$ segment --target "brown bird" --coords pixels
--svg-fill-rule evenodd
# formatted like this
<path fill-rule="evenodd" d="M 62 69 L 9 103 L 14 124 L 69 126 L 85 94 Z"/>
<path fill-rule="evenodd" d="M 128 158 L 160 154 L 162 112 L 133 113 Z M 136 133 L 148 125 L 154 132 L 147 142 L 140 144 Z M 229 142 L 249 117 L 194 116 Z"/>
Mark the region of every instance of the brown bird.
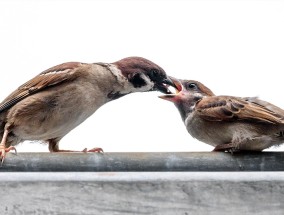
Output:
<path fill-rule="evenodd" d="M 166 86 L 170 85 L 175 86 L 160 66 L 146 59 L 139 57 L 129 57 L 113 63 L 90 63 L 71 62 L 58 65 L 44 71 L 21 86 L 0 103 L 0 136 L 2 140 L 0 144 L 0 150 L 2 163 L 5 157 L 5 153 L 11 150 L 15 150 L 14 146 L 25 140 L 40 140 L 48 142 L 50 152 L 68 152 L 68 150 L 60 150 L 58 145 L 60 140 L 68 133 L 94 113 L 100 107 L 108 102 L 121 97 L 130 93 L 158 90 L 164 93 L 170 93 Z M 96 152 L 102 151 L 102 148 L 95 148 L 87 152 Z"/>
<path fill-rule="evenodd" d="M 188 80 L 179 80 L 172 78 L 178 90 L 176 94 L 169 94 L 160 96 L 160 98 L 173 102 L 178 109 L 188 131 L 191 136 L 203 142 L 215 147 L 213 151 L 261 151 L 272 146 L 284 143 L 284 110 L 272 104 L 254 97 L 243 98 L 230 96 L 215 96 L 211 90 L 198 81 Z"/>

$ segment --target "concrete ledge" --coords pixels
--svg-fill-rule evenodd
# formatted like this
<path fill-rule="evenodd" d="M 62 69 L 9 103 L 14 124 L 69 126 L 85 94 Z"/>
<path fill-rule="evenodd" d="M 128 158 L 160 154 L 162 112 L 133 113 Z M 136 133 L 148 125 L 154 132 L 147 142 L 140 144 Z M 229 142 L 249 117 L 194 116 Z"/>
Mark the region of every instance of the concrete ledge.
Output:
<path fill-rule="evenodd" d="M 158 172 L 63 172 L 52 173 L 46 172 L 20 173 L 0 173 L 1 199 L 0 214 L 103 214 L 114 214 L 118 215 L 127 214 L 180 214 L 184 215 L 195 214 L 219 214 L 256 214 L 260 215 L 273 214 L 283 214 L 284 208 L 283 200 L 284 194 L 284 172 Z"/>
<path fill-rule="evenodd" d="M 284 171 L 284 153 L 280 152 L 245 153 L 234 154 L 217 152 L 174 152 L 172 153 L 107 153 L 103 154 L 91 153 L 20 153 L 16 155 L 9 153 L 2 167 L 0 167 L 0 172 L 19 172 L 23 171 L 28 172 L 37 172 L 41 171 L 46 172 L 90 172 L 94 171 L 101 172 L 148 171 L 154 171 L 158 172 L 171 171 L 253 171 Z"/>
<path fill-rule="evenodd" d="M 193 152 L 191 153 L 108 153 L 102 154 L 86 153 L 20 153 L 16 156 L 9 152 L 3 165 L 0 169 L 0 185 L 1 189 L 0 206 L 0 214 L 103 214 L 114 214 L 118 215 L 127 214 L 180 214 L 184 215 L 195 214 L 209 214 L 213 215 L 232 214 L 255 214 L 259 215 L 274 214 L 283 214 L 284 208 L 284 153 L 278 152 L 250 153 L 234 154 L 214 152 Z"/>

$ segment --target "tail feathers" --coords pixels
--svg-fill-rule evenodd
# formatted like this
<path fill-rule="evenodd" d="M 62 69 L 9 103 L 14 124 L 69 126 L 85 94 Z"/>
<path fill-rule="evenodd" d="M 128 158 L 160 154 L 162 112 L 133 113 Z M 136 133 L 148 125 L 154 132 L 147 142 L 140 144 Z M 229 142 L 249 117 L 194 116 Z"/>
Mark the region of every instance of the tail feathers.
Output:
<path fill-rule="evenodd" d="M 244 99 L 247 101 L 257 104 L 264 107 L 269 110 L 272 111 L 281 116 L 284 118 L 284 111 L 283 109 L 272 104 L 268 102 L 262 100 L 257 97 L 245 97 Z"/>

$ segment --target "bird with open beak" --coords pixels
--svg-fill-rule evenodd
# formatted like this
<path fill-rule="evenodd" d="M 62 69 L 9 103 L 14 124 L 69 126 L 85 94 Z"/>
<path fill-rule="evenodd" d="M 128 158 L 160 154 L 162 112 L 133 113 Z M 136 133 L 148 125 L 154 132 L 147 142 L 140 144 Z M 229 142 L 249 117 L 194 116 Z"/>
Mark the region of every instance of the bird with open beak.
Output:
<path fill-rule="evenodd" d="M 245 98 L 229 96 L 215 96 L 211 90 L 198 81 L 190 80 L 179 80 L 172 78 L 178 91 L 174 94 L 168 94 L 160 96 L 160 98 L 173 102 L 179 111 L 182 119 L 190 135 L 199 140 L 215 147 L 213 151 L 261 151 L 272 146 L 284 143 L 284 110 L 268 102 L 259 99 L 255 97 L 247 97 Z"/>
<path fill-rule="evenodd" d="M 161 67 L 147 59 L 140 57 L 128 57 L 113 63 L 89 63 L 71 62 L 58 65 L 44 71 L 32 79 L 22 85 L 0 103 L 0 136 L 1 140 L 0 147 L 1 158 L 3 163 L 6 153 L 12 150 L 16 150 L 14 146 L 23 141 L 28 140 L 38 140 L 48 142 L 50 152 L 73 152 L 66 150 L 60 150 L 58 145 L 60 140 L 68 133 L 94 113 L 97 109 L 108 102 L 134 92 L 144 92 L 156 90 L 169 94 L 168 85 L 175 86 Z M 101 152 L 102 148 L 95 148 L 90 150 L 82 150 L 89 152 Z"/>

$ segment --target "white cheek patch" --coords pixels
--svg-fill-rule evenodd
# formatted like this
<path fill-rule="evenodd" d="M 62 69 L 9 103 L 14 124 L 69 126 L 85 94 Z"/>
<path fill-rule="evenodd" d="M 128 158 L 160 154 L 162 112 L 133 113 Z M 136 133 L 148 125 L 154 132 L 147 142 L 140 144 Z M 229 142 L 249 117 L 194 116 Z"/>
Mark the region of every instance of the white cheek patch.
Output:
<path fill-rule="evenodd" d="M 148 91 L 152 89 L 153 89 L 154 85 L 154 84 L 150 79 L 149 77 L 144 74 L 141 74 L 141 77 L 145 82 L 147 84 L 139 88 L 135 88 L 134 87 L 135 91 L 139 92 L 143 92 Z"/>

